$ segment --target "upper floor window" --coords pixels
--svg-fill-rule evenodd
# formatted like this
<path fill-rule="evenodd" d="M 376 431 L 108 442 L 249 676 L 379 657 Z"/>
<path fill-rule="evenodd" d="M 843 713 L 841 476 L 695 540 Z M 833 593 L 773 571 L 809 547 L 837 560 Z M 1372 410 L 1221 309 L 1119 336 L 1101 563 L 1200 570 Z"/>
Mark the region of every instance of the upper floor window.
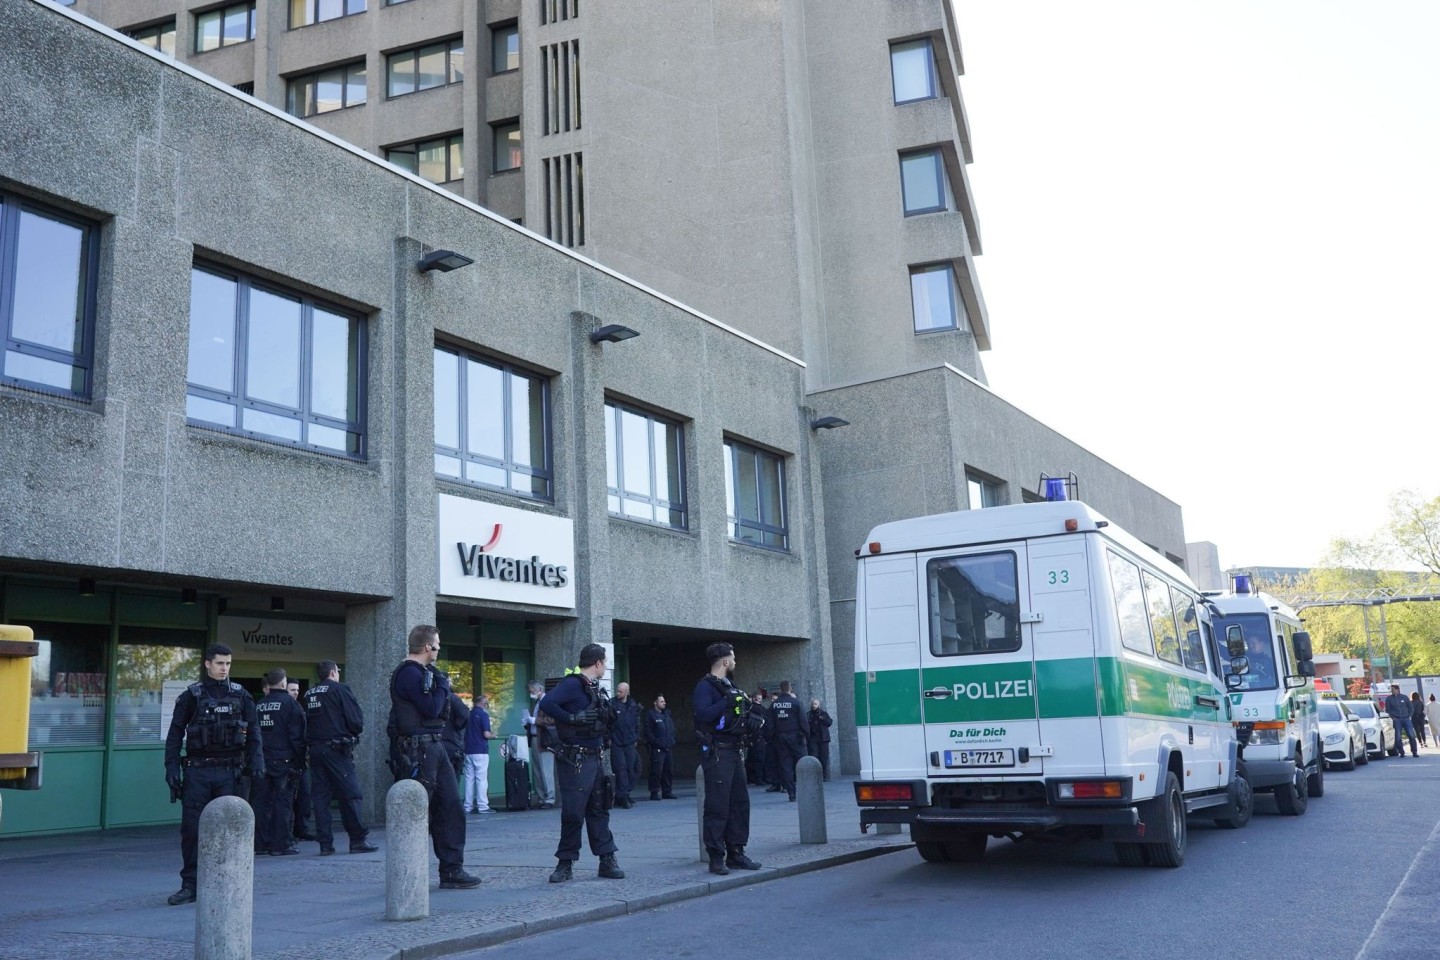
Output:
<path fill-rule="evenodd" d="M 307 296 L 290 292 L 223 269 L 197 266 L 192 269 L 187 411 L 190 423 L 355 458 L 364 457 L 364 407 L 365 327 L 360 317 Z"/>
<path fill-rule="evenodd" d="M 613 515 L 684 529 L 687 525 L 684 489 L 683 428 L 680 424 L 640 410 L 608 402 L 605 410 L 608 510 Z"/>
<path fill-rule="evenodd" d="M 917 333 L 956 329 L 963 314 L 963 305 L 960 300 L 953 265 L 944 263 L 910 267 L 914 328 Z"/>
<path fill-rule="evenodd" d="M 256 15 L 256 4 L 251 2 L 238 3 L 196 14 L 196 29 L 195 46 L 196 52 L 203 52 L 255 39 Z"/>
<path fill-rule="evenodd" d="M 354 63 L 290 79 L 287 92 L 287 109 L 293 116 L 306 117 L 366 103 L 366 63 L 362 60 Z"/>
<path fill-rule="evenodd" d="M 130 37 L 138 42 L 169 56 L 173 56 L 175 51 L 176 24 L 174 19 L 149 26 L 132 30 L 127 33 Z"/>
<path fill-rule="evenodd" d="M 903 208 L 906 216 L 944 211 L 949 209 L 949 195 L 944 158 L 939 148 L 933 148 L 900 155 Z"/>
<path fill-rule="evenodd" d="M 970 509 L 977 509 L 1004 505 L 1004 484 L 973 473 L 967 472 L 966 477 Z"/>
<path fill-rule="evenodd" d="M 515 367 L 439 346 L 434 348 L 434 426 L 436 474 L 547 501 L 553 498 L 550 431 L 551 416 L 548 378 Z"/>
<path fill-rule="evenodd" d="M 518 69 L 520 65 L 520 51 L 518 25 L 512 23 L 507 25 L 495 26 L 491 28 L 492 46 L 492 73 L 498 74 Z"/>
<path fill-rule="evenodd" d="M 938 97 L 938 80 L 932 42 L 928 37 L 917 40 L 893 44 L 890 48 L 891 54 L 894 103 L 899 104 Z"/>
<path fill-rule="evenodd" d="M 726 462 L 726 502 L 730 536 L 733 540 L 780 550 L 788 550 L 788 530 L 785 503 L 786 498 L 784 460 L 778 456 L 735 440 L 726 439 L 724 443 Z"/>
<path fill-rule="evenodd" d="M 463 81 L 464 61 L 463 41 L 459 38 L 391 54 L 387 59 L 387 96 L 392 98 Z"/>
<path fill-rule="evenodd" d="M 98 229 L 92 224 L 5 193 L 0 193 L 0 330 L 5 335 L 1 382 L 85 399 L 90 396 L 97 280 Z"/>
<path fill-rule="evenodd" d="M 367 0 L 290 0 L 290 17 L 289 24 L 292 29 L 316 23 L 362 13 L 366 11 Z"/>
<path fill-rule="evenodd" d="M 441 183 L 464 178 L 462 154 L 463 142 L 461 135 L 455 135 L 391 147 L 386 150 L 386 159 L 408 171 L 434 183 Z"/>
<path fill-rule="evenodd" d="M 493 125 L 493 137 L 494 153 L 492 170 L 497 173 L 521 168 L 523 157 L 521 124 L 517 120 Z"/>

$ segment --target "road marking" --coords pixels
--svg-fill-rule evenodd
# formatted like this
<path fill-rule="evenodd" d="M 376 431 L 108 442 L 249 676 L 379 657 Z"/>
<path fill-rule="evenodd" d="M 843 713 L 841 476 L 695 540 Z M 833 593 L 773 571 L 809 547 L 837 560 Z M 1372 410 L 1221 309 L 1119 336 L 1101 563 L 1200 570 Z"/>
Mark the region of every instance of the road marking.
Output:
<path fill-rule="evenodd" d="M 1377 919 L 1370 933 L 1356 955 L 1355 960 L 1363 960 L 1372 942 L 1393 910 L 1395 902 L 1406 885 L 1422 859 L 1430 849 L 1440 844 L 1440 821 L 1435 827 L 1410 864 L 1406 873 L 1388 900 L 1385 909 Z"/>

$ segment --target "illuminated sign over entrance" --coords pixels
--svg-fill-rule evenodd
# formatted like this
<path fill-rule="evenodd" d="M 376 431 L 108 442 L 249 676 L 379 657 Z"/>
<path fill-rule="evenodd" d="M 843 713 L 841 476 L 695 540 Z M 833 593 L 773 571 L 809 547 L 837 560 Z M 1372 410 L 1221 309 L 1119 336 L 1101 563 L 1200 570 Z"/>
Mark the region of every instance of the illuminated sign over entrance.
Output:
<path fill-rule="evenodd" d="M 437 506 L 438 594 L 567 608 L 575 607 L 573 522 L 568 519 L 439 493 Z"/>

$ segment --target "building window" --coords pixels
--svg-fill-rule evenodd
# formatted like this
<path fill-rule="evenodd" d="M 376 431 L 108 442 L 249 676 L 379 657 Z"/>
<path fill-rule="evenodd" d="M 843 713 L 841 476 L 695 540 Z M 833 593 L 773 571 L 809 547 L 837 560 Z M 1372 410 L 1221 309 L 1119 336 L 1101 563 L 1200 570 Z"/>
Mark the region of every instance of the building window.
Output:
<path fill-rule="evenodd" d="M 579 0 L 540 0 L 540 20 L 542 25 L 554 23 L 571 19 L 578 17 Z"/>
<path fill-rule="evenodd" d="M 492 27 L 492 73 L 498 74 L 520 69 L 520 51 L 518 25 L 512 24 Z"/>
<path fill-rule="evenodd" d="M 905 216 L 939 212 L 949 209 L 946 169 L 941 151 L 936 148 L 900 155 L 903 207 Z"/>
<path fill-rule="evenodd" d="M 783 458 L 728 438 L 725 442 L 727 518 L 731 540 L 781 550 L 788 550 L 788 532 L 785 507 L 785 474 Z"/>
<path fill-rule="evenodd" d="M 917 333 L 956 329 L 963 314 L 964 308 L 960 300 L 953 266 L 948 263 L 910 267 L 914 328 Z"/>
<path fill-rule="evenodd" d="M 493 125 L 493 145 L 494 149 L 492 168 L 493 172 L 498 173 L 521 168 L 523 158 L 521 123 L 517 120 Z"/>
<path fill-rule="evenodd" d="M 196 26 L 195 49 L 197 53 L 237 44 L 255 39 L 255 2 L 240 3 L 196 14 Z"/>
<path fill-rule="evenodd" d="M 140 43 L 173 58 L 175 50 L 176 24 L 174 19 L 160 23 L 129 31 L 128 36 Z"/>
<path fill-rule="evenodd" d="M 684 487 L 683 431 L 682 425 L 640 410 L 606 402 L 606 441 L 608 509 L 612 515 L 683 529 L 687 527 Z"/>
<path fill-rule="evenodd" d="M 311 298 L 266 285 L 245 276 L 214 268 L 192 268 L 187 415 L 193 424 L 356 458 L 364 457 L 364 397 L 361 377 L 365 367 L 365 327 L 360 317 Z"/>
<path fill-rule="evenodd" d="M 5 193 L 0 193 L 0 328 L 5 336 L 1 382 L 86 399 L 90 395 L 96 294 L 98 279 L 98 229 L 91 224 Z"/>
<path fill-rule="evenodd" d="M 434 350 L 434 398 L 435 471 L 438 476 L 468 482 L 542 500 L 553 499 L 550 432 L 551 414 L 548 378 L 509 365 L 438 346 Z"/>
<path fill-rule="evenodd" d="M 544 181 L 543 206 L 546 234 L 549 239 L 568 247 L 582 246 L 585 242 L 585 219 L 583 157 L 581 151 L 544 159 Z"/>
<path fill-rule="evenodd" d="M 928 37 L 923 39 L 893 44 L 890 48 L 891 54 L 894 103 L 899 104 L 935 98 L 938 94 L 937 74 L 932 43 Z"/>
<path fill-rule="evenodd" d="M 387 96 L 392 98 L 420 91 L 463 82 L 464 55 L 462 38 L 445 41 L 391 54 L 387 59 Z"/>
<path fill-rule="evenodd" d="M 367 0 L 290 0 L 290 19 L 289 24 L 291 29 L 362 13 L 366 11 Z"/>
<path fill-rule="evenodd" d="M 306 117 L 359 105 L 366 103 L 366 63 L 362 61 L 289 79 L 287 95 L 287 109 L 293 116 Z"/>
<path fill-rule="evenodd" d="M 976 509 L 998 506 L 1005 504 L 1004 493 L 1004 484 L 967 471 L 966 478 L 970 509 Z"/>
<path fill-rule="evenodd" d="M 463 139 L 459 134 L 390 148 L 386 149 L 386 160 L 433 183 L 444 183 L 464 177 L 462 154 Z"/>
<path fill-rule="evenodd" d="M 543 134 L 548 135 L 579 129 L 581 124 L 579 49 L 579 40 L 575 39 L 546 45 L 541 48 L 542 60 L 541 80 L 544 111 Z"/>

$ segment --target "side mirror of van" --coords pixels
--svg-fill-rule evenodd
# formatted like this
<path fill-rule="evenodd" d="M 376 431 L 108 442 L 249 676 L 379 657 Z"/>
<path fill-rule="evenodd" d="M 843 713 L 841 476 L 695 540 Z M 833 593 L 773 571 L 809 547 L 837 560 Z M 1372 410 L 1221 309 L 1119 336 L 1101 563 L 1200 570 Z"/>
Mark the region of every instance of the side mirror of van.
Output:
<path fill-rule="evenodd" d="M 1308 678 L 1312 678 L 1316 675 L 1314 662 L 1310 659 L 1306 659 L 1300 661 L 1297 665 L 1297 669 L 1300 676 Z"/>
<path fill-rule="evenodd" d="M 1228 654 L 1233 658 L 1242 657 L 1246 651 L 1243 629 L 1239 624 L 1231 624 L 1226 627 L 1226 646 Z"/>
<path fill-rule="evenodd" d="M 1308 661 L 1313 660 L 1313 655 L 1311 638 L 1308 632 L 1304 631 L 1298 631 L 1293 636 L 1293 642 L 1296 659 L 1302 661 Z"/>
<path fill-rule="evenodd" d="M 1225 680 L 1227 688 L 1232 690 L 1237 689 L 1243 684 L 1243 678 L 1237 674 L 1231 673 L 1226 675 Z"/>
<path fill-rule="evenodd" d="M 1229 675 L 1238 676 L 1248 673 L 1250 665 L 1247 657 L 1241 655 L 1236 656 L 1232 656 L 1229 663 Z"/>

